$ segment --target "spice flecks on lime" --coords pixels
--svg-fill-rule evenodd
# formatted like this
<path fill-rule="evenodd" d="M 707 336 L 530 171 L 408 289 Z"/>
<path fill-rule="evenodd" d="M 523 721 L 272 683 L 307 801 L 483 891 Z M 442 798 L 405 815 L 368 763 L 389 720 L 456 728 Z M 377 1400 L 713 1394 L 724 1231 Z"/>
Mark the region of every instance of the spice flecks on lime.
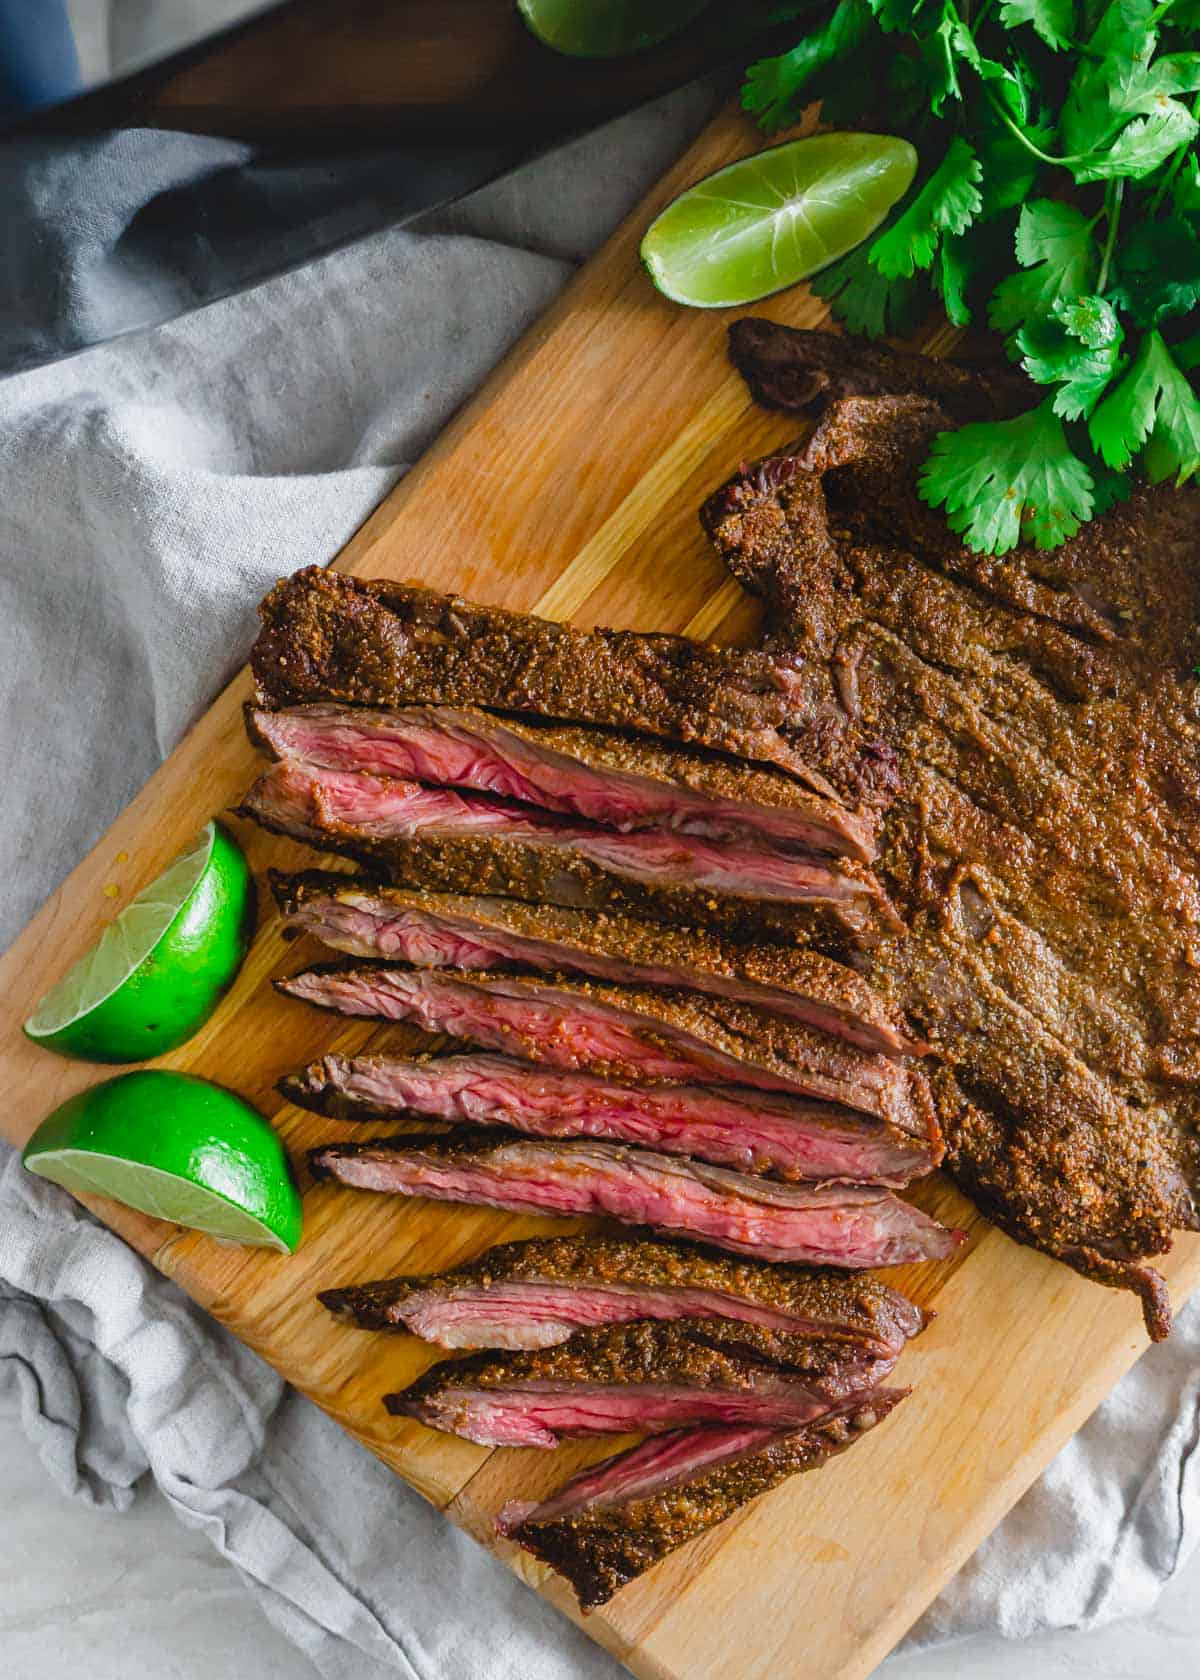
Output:
<path fill-rule="evenodd" d="M 519 10 L 529 29 L 543 44 L 564 55 L 583 58 L 612 58 L 648 50 L 685 27 L 707 9 L 711 0 L 518 0 Z"/>
<path fill-rule="evenodd" d="M 145 1060 L 177 1047 L 198 1032 L 236 976 L 253 935 L 255 900 L 253 877 L 237 842 L 221 824 L 209 823 L 195 843 L 106 927 L 98 942 L 40 1003 L 24 1027 L 29 1037 L 47 1048 L 78 1059 L 115 1063 Z"/>
<path fill-rule="evenodd" d="M 104 1195 L 137 1210 L 227 1241 L 293 1252 L 301 1239 L 302 1207 L 282 1145 L 267 1121 L 235 1094 L 199 1078 L 166 1070 L 144 1070 L 125 1073 L 72 1097 L 40 1124 L 21 1157 L 27 1169 L 75 1193 Z"/>
<path fill-rule="evenodd" d="M 748 304 L 794 284 L 841 257 L 871 235 L 910 186 L 917 166 L 917 152 L 905 139 L 861 133 L 827 133 L 788 142 L 728 165 L 682 193 L 656 218 L 642 241 L 641 256 L 656 287 L 674 301 L 699 307 L 722 307 Z"/>

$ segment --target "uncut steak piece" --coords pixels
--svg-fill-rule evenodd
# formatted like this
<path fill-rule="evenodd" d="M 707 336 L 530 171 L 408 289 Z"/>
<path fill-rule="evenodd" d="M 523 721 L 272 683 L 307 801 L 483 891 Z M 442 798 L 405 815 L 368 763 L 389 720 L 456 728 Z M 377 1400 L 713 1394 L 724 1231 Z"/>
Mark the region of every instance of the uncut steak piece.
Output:
<path fill-rule="evenodd" d="M 300 1106 L 338 1118 L 434 1119 L 451 1123 L 496 1126 L 543 1138 L 589 1137 L 632 1144 L 789 1180 L 868 1182 L 900 1187 L 933 1170 L 933 1152 L 929 1142 L 833 1105 L 740 1088 L 670 1084 L 630 1087 L 589 1075 L 549 1071 L 496 1055 L 442 1056 L 403 1060 L 381 1056 L 348 1057 L 332 1054 L 278 1084 L 283 1095 Z"/>
<path fill-rule="evenodd" d="M 1146 1259 L 1170 1248 L 1173 1231 L 1200 1225 L 1200 758 L 1195 670 L 1200 654 L 1200 575 L 1194 557 L 1200 498 L 1194 488 L 1142 488 L 1051 552 L 972 553 L 918 496 L 915 481 L 935 435 L 953 423 L 936 401 L 899 392 L 835 402 L 805 446 L 745 471 L 706 504 L 703 523 L 734 574 L 769 601 L 771 640 L 827 667 L 848 713 L 889 742 L 904 786 L 881 831 L 880 869 L 907 930 L 865 960 L 874 982 L 927 1031 L 940 1065 L 935 1076 L 953 1177 L 1002 1228 L 1097 1280 L 1136 1291 L 1155 1339 L 1169 1329 L 1167 1290 Z"/>
<path fill-rule="evenodd" d="M 840 1343 L 827 1344 L 718 1320 L 628 1322 L 583 1330 L 559 1346 L 531 1351 L 485 1352 L 435 1365 L 406 1389 L 383 1397 L 388 1411 L 482 1445 L 554 1448 L 565 1438 L 634 1431 L 654 1434 L 694 1426 L 752 1425 L 788 1429 L 811 1422 L 833 1406 L 878 1385 L 890 1374 L 896 1359 Z"/>
<path fill-rule="evenodd" d="M 512 1501 L 499 1512 L 495 1529 L 568 1578 L 584 1611 L 598 1607 L 684 1543 L 704 1533 L 793 1474 L 819 1468 L 885 1418 L 910 1390 L 881 1388 L 839 1404 L 819 1420 L 791 1432 L 739 1426 L 705 1427 L 655 1436 L 578 1473 L 546 1501 Z"/>
<path fill-rule="evenodd" d="M 416 587 L 358 578 L 312 567 L 280 581 L 260 604 L 261 630 L 250 657 L 260 702 L 275 708 L 316 701 L 392 707 L 418 705 L 483 706 L 557 720 L 619 727 L 779 765 L 825 796 L 835 792 L 821 765 L 835 760 L 840 789 L 854 806 L 886 789 L 891 770 L 885 755 L 857 743 L 848 751 L 839 734 L 841 721 L 824 706 L 823 683 L 815 704 L 804 664 L 789 657 L 713 646 L 676 636 L 575 628 Z"/>
<path fill-rule="evenodd" d="M 510 800 L 358 772 L 323 770 L 284 760 L 259 777 L 237 811 L 267 828 L 379 869 L 396 883 L 442 891 L 491 895 L 582 910 L 622 912 L 672 924 L 698 924 L 733 935 L 789 938 L 804 931 L 813 943 L 836 951 L 880 937 L 883 894 L 868 869 L 860 864 L 763 852 L 744 842 L 714 842 L 680 834 L 645 831 L 623 834 L 537 811 Z"/>
<path fill-rule="evenodd" d="M 369 964 L 334 965 L 312 968 L 273 983 L 285 995 L 344 1015 L 398 1021 L 516 1056 L 527 1062 L 634 1084 L 665 1081 L 748 1087 L 826 1101 L 870 1115 L 925 1141 L 940 1160 L 941 1141 L 930 1089 L 922 1073 L 890 1057 L 864 1052 L 820 1032 L 742 1006 L 688 992 L 610 987 L 565 979 Z"/>
<path fill-rule="evenodd" d="M 309 705 L 273 711 L 247 706 L 246 723 L 252 742 L 273 757 L 336 771 L 357 771 L 489 794 L 626 833 L 658 829 L 718 842 L 744 842 L 786 855 L 847 855 L 869 864 L 875 852 L 872 821 L 808 790 L 786 773 L 719 754 L 624 732 L 493 715 L 481 710 L 445 707 L 413 707 L 384 710 L 332 705 Z"/>
<path fill-rule="evenodd" d="M 505 1139 L 492 1132 L 463 1130 L 450 1133 L 318 1146 L 307 1157 L 314 1178 L 365 1190 L 485 1205 L 516 1212 L 606 1216 L 667 1235 L 691 1238 L 761 1259 L 858 1269 L 947 1257 L 965 1238 L 883 1188 L 872 1186 L 800 1186 L 780 1183 L 714 1166 L 614 1144 Z"/>
<path fill-rule="evenodd" d="M 312 933 L 325 944 L 357 956 L 474 970 L 514 966 L 548 972 L 565 971 L 619 984 L 698 988 L 707 994 L 758 1007 L 834 1035 L 869 1050 L 901 1055 L 920 1049 L 898 1015 L 852 971 L 817 952 L 779 946 L 730 942 L 698 929 L 672 929 L 616 914 L 597 914 L 482 895 L 433 893 L 379 885 L 374 881 L 312 871 L 293 876 L 271 871 L 269 878 L 279 908 L 292 933 Z"/>
<path fill-rule="evenodd" d="M 924 1313 L 904 1296 L 867 1275 L 767 1265 L 675 1243 L 584 1235 L 558 1238 L 538 1238 L 495 1246 L 477 1259 L 446 1272 L 382 1280 L 319 1292 L 318 1299 L 337 1317 L 366 1329 L 400 1328 L 448 1348 L 541 1348 L 559 1344 L 580 1329 L 633 1320 L 722 1319 L 744 1322 L 788 1337 L 847 1343 L 894 1357 L 924 1327 Z"/>

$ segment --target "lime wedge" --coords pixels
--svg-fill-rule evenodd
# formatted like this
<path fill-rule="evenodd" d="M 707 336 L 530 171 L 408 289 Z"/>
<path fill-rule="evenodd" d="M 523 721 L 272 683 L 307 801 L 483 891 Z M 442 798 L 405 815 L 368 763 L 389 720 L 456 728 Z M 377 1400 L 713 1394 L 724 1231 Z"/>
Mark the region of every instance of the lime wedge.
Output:
<path fill-rule="evenodd" d="M 148 1059 L 178 1046 L 199 1030 L 237 974 L 253 933 L 255 902 L 253 878 L 235 839 L 219 824 L 209 823 L 195 844 L 146 889 L 104 931 L 99 941 L 41 1001 L 25 1025 L 27 1036 L 48 1048 L 78 1059 L 120 1063 Z"/>
<path fill-rule="evenodd" d="M 293 1252 L 301 1239 L 302 1209 L 281 1142 L 265 1119 L 235 1095 L 200 1078 L 163 1070 L 140 1070 L 119 1076 L 72 1097 L 40 1125 L 22 1154 L 25 1168 L 76 1193 L 106 1196 L 138 1210 L 226 1241 Z"/>
<path fill-rule="evenodd" d="M 674 301 L 699 307 L 719 307 L 748 304 L 794 284 L 844 255 L 871 234 L 908 189 L 916 170 L 917 154 L 911 144 L 900 138 L 848 132 L 823 134 L 784 143 L 729 165 L 682 193 L 656 218 L 642 241 L 641 256 L 656 287 Z"/>
<path fill-rule="evenodd" d="M 530 30 L 542 43 L 556 51 L 572 57 L 605 58 L 621 56 L 649 49 L 683 28 L 706 9 L 711 0 L 518 0 L 519 9 Z"/>

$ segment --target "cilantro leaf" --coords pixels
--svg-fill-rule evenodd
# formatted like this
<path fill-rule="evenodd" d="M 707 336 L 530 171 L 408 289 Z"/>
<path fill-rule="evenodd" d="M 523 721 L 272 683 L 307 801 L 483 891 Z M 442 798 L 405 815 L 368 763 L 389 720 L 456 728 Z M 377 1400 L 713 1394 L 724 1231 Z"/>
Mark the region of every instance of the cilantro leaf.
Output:
<path fill-rule="evenodd" d="M 1076 420 L 1089 415 L 1121 364 L 1120 350 L 1123 334 L 1113 310 L 1102 298 L 1076 301 L 1071 307 L 1078 312 L 1085 301 L 1098 306 L 1111 318 L 1111 329 L 1099 344 L 1090 344 L 1070 330 L 1061 309 L 1056 308 L 1054 320 L 1036 319 L 1028 322 L 1017 331 L 1016 340 L 1024 370 L 1035 383 L 1059 386 L 1052 399 L 1053 412 L 1067 420 Z M 1092 338 L 1102 326 L 1107 330 L 1109 323 L 1102 315 L 1085 313 L 1082 324 Z"/>
<path fill-rule="evenodd" d="M 874 339 L 887 335 L 904 336 L 911 334 L 928 314 L 932 301 L 930 289 L 923 276 L 892 281 L 881 275 L 869 260 L 866 245 L 860 247 L 812 277 L 810 285 L 813 292 L 830 303 L 833 312 L 850 330 Z"/>
<path fill-rule="evenodd" d="M 1074 24 L 1074 0 L 1001 0 L 1000 15 L 1003 23 L 1009 30 L 1025 23 L 1031 24 L 1036 32 L 1051 49 L 1056 51 L 1070 46 Z"/>
<path fill-rule="evenodd" d="M 920 45 L 921 59 L 929 79 L 929 105 L 935 116 L 941 116 L 946 98 L 962 99 L 960 69 L 964 64 L 978 71 L 981 59 L 973 37 L 959 15 L 954 0 L 943 0 L 940 19 L 936 27 Z"/>
<path fill-rule="evenodd" d="M 1172 345 L 1172 354 L 1177 366 L 1186 371 L 1191 371 L 1200 366 L 1200 332 Z"/>
<path fill-rule="evenodd" d="M 1063 141 L 1067 154 L 1089 154 L 1101 148 L 1121 125 L 1123 116 L 1133 113 L 1113 107 L 1110 95 L 1133 65 L 1147 65 L 1158 41 L 1152 23 L 1154 7 L 1151 0 L 1113 0 L 1102 13 L 1073 74 L 1061 118 Z"/>
<path fill-rule="evenodd" d="M 1081 343 L 1092 348 L 1100 348 L 1121 343 L 1124 333 L 1112 304 L 1106 298 L 1095 295 L 1085 295 L 1074 298 L 1059 299 L 1053 307 L 1052 314 L 1068 333 Z"/>
<path fill-rule="evenodd" d="M 1090 292 L 1099 267 L 1099 254 L 1094 237 L 1092 222 L 1074 205 L 1043 199 L 1025 205 L 1018 222 L 1014 249 L 1023 269 L 1002 281 L 993 291 L 988 320 L 995 329 L 1006 333 L 1032 317 L 1049 315 L 1059 299 Z"/>
<path fill-rule="evenodd" d="M 1118 280 L 1112 289 L 1113 296 L 1139 326 L 1151 326 L 1168 317 L 1187 314 L 1200 302 L 1200 242 L 1191 224 L 1177 214 L 1158 221 L 1143 220 L 1125 238 L 1120 249 Z"/>
<path fill-rule="evenodd" d="M 909 278 L 918 269 L 930 268 L 942 233 L 962 234 L 977 216 L 983 202 L 977 184 L 983 173 L 973 148 L 960 136 L 954 137 L 941 163 L 895 222 L 871 244 L 869 255 L 871 262 L 888 279 Z"/>
<path fill-rule="evenodd" d="M 928 0 L 868 0 L 875 18 L 884 33 L 904 32 L 913 33 L 921 14 L 925 11 Z"/>
<path fill-rule="evenodd" d="M 1011 420 L 973 423 L 937 436 L 919 477 L 919 492 L 929 506 L 945 506 L 948 523 L 975 552 L 1006 553 L 1025 537 L 1041 548 L 1055 548 L 1076 532 L 1093 510 L 1093 477 L 1084 463 L 1073 452 L 1049 401 Z"/>
<path fill-rule="evenodd" d="M 845 59 L 861 44 L 873 20 L 866 0 L 839 0 L 830 19 L 806 35 L 792 51 L 750 65 L 742 90 L 742 103 L 746 110 L 757 116 L 760 126 L 768 132 L 796 120 L 817 91 L 812 85 L 819 72 L 831 64 Z"/>
<path fill-rule="evenodd" d="M 1157 330 L 1145 334 L 1134 364 L 1118 386 L 1093 413 L 1088 427 L 1093 444 L 1109 467 L 1125 468 L 1144 444 L 1146 472 L 1154 483 L 1173 476 L 1180 484 L 1200 470 L 1200 401 Z"/>
<path fill-rule="evenodd" d="M 1129 122 L 1106 151 L 1098 152 L 1071 166 L 1078 183 L 1125 177 L 1142 180 L 1181 147 L 1190 143 L 1200 131 L 1200 123 L 1183 104 L 1173 100 L 1161 100 L 1155 113 Z"/>

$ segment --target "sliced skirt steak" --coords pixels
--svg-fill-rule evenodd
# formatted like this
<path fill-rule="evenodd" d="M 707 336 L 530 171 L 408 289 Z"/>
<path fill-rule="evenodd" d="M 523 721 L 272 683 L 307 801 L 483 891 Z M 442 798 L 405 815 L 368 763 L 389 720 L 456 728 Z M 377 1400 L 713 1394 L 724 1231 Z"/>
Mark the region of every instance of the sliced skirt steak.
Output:
<path fill-rule="evenodd" d="M 894 1357 L 924 1326 L 924 1313 L 904 1296 L 867 1275 L 762 1264 L 679 1243 L 596 1236 L 531 1239 L 495 1246 L 478 1259 L 442 1273 L 388 1279 L 322 1291 L 318 1298 L 336 1316 L 369 1330 L 402 1329 L 448 1348 L 537 1348 L 558 1345 L 578 1330 L 635 1320 L 720 1319 L 744 1322 L 789 1338 L 848 1343 Z"/>
<path fill-rule="evenodd" d="M 876 1186 L 800 1186 L 775 1182 L 713 1166 L 613 1144 L 503 1139 L 492 1132 L 463 1131 L 431 1137 L 410 1136 L 359 1143 L 328 1144 L 309 1151 L 309 1166 L 315 1178 L 366 1190 L 491 1206 L 513 1212 L 603 1216 L 768 1260 L 859 1269 L 947 1257 L 965 1240 L 964 1233 L 946 1229 L 915 1206 Z"/>
<path fill-rule="evenodd" d="M 542 1138 L 588 1137 L 638 1145 L 789 1180 L 868 1182 L 900 1187 L 933 1170 L 933 1151 L 928 1141 L 833 1105 L 740 1088 L 670 1084 L 630 1087 L 589 1075 L 549 1071 L 495 1055 L 443 1056 L 404 1060 L 380 1056 L 345 1057 L 334 1054 L 281 1082 L 279 1088 L 291 1102 L 337 1118 L 423 1118 L 463 1124 L 500 1126 Z"/>
<path fill-rule="evenodd" d="M 816 1422 L 792 1432 L 742 1427 L 705 1427 L 656 1436 L 581 1472 L 547 1500 L 510 1502 L 498 1515 L 497 1530 L 568 1578 L 584 1610 L 596 1608 L 683 1544 L 704 1533 L 795 1473 L 817 1469 L 884 1419 L 910 1391 L 902 1389 L 879 1389 L 840 1404 Z"/>
<path fill-rule="evenodd" d="M 655 1434 L 690 1426 L 743 1424 L 792 1429 L 816 1419 L 835 1405 L 874 1387 L 890 1374 L 895 1357 L 862 1352 L 843 1343 L 824 1344 L 800 1337 L 790 1349 L 785 1336 L 719 1320 L 623 1323 L 582 1331 L 560 1346 L 532 1351 L 488 1352 L 436 1365 L 402 1392 L 385 1395 L 387 1410 L 484 1445 L 554 1448 L 563 1438 L 634 1431 Z"/>

